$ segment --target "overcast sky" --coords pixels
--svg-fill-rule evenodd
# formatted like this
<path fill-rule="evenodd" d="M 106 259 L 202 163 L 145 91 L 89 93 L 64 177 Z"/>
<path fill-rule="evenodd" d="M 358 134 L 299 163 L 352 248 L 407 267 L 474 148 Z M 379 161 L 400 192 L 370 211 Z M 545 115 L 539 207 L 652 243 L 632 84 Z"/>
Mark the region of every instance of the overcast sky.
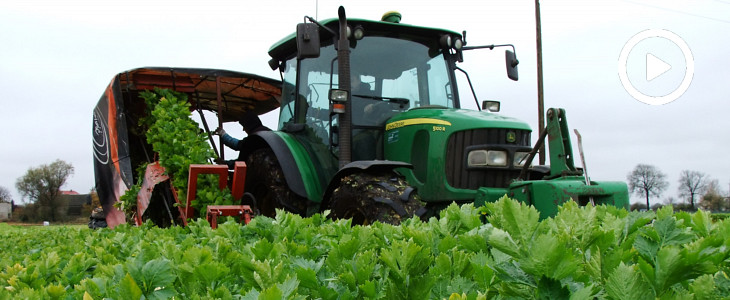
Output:
<path fill-rule="evenodd" d="M 403 14 L 402 23 L 449 29 L 458 32 L 466 29 L 468 45 L 515 44 L 519 61 L 520 81 L 513 82 L 506 78 L 503 50 L 468 51 L 461 67 L 469 72 L 480 100 L 490 99 L 502 101 L 502 114 L 521 118 L 537 130 L 537 90 L 534 1 L 521 0 L 439 1 L 160 1 L 156 0 L 106 1 L 60 1 L 8 0 L 0 2 L 0 129 L 4 138 L 0 150 L 0 185 L 9 189 L 18 201 L 15 181 L 31 168 L 62 158 L 76 168 L 65 188 L 87 193 L 94 185 L 92 149 L 92 110 L 114 75 L 126 70 L 147 66 L 220 68 L 279 78 L 267 65 L 269 46 L 293 31 L 305 14 L 320 19 L 335 17 L 338 5 L 344 5 L 349 17 L 377 19 L 386 11 L 397 10 Z M 725 192 L 730 184 L 730 161 L 727 155 L 730 144 L 730 56 L 730 0 L 660 1 L 585 1 L 541 0 L 545 106 L 566 108 L 569 126 L 581 131 L 588 169 L 593 180 L 622 180 L 639 163 L 654 165 L 666 174 L 671 185 L 661 198 L 676 197 L 680 171 L 687 169 L 704 172 L 718 181 Z M 625 44 L 636 34 L 648 29 L 667 29 L 682 38 L 691 50 L 696 68 L 689 87 L 679 99 L 659 107 L 637 102 L 623 87 L 618 74 L 619 56 Z M 679 48 L 666 40 L 653 38 L 638 44 L 626 60 L 629 77 L 639 90 L 657 96 L 671 93 L 683 80 L 686 62 Z M 645 79 L 647 53 L 670 65 L 671 69 L 650 82 Z M 265 116 L 264 124 L 276 128 L 276 113 Z M 242 132 L 232 125 L 228 132 L 243 138 Z M 473 109 L 472 98 L 461 99 Z"/>

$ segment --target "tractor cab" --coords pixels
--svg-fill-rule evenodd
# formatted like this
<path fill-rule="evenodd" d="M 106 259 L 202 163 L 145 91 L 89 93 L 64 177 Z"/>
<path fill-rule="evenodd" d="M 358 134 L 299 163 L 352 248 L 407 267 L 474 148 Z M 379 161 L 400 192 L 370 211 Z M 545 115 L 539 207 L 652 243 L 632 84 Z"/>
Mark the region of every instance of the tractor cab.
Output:
<path fill-rule="evenodd" d="M 384 159 L 382 144 L 385 125 L 388 119 L 407 110 L 422 107 L 459 108 L 451 66 L 456 62 L 455 45 L 461 45 L 461 36 L 454 32 L 417 27 L 391 22 L 354 19 L 348 19 L 349 69 L 350 97 L 353 161 L 379 159 Z M 336 32 L 339 24 L 336 18 L 313 24 L 320 39 L 318 54 L 311 57 L 298 56 L 297 35 L 292 35 L 282 40 L 271 48 L 272 64 L 281 71 L 283 79 L 282 107 L 278 126 L 284 131 L 306 134 L 337 156 L 339 149 L 339 130 L 341 114 L 333 111 L 333 104 L 329 97 L 331 90 L 344 89 L 339 83 L 342 73 L 339 69 Z"/>

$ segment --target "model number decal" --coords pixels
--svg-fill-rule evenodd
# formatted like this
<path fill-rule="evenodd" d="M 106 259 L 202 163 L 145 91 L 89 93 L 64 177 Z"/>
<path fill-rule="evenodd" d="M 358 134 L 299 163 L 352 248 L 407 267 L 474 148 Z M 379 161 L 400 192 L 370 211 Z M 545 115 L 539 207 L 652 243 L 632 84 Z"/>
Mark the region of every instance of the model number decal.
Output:
<path fill-rule="evenodd" d="M 394 143 L 399 141 L 399 130 L 395 130 L 390 132 L 387 134 L 387 141 L 390 145 L 390 143 Z"/>
<path fill-rule="evenodd" d="M 433 126 L 433 131 L 437 131 L 437 128 L 441 129 L 439 131 L 445 131 L 445 126 L 451 126 L 450 122 L 438 119 L 426 118 L 413 118 L 415 119 L 410 119 L 398 121 L 393 122 L 386 124 L 386 131 L 412 125 L 432 124 L 437 125 L 445 125 L 443 126 Z"/>

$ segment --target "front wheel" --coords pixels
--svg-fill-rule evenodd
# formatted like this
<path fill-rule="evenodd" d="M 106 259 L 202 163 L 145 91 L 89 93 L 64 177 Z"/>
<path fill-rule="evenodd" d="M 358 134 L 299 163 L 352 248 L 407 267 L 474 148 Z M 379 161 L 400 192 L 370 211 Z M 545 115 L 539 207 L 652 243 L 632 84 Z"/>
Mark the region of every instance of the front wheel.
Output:
<path fill-rule="evenodd" d="M 271 149 L 265 148 L 256 150 L 250 154 L 246 162 L 247 166 L 247 173 L 246 177 L 245 190 L 252 195 L 255 200 L 255 209 L 259 210 L 260 214 L 270 217 L 274 217 L 276 208 L 283 209 L 290 212 L 304 216 L 307 211 L 307 200 L 294 193 L 287 185 L 284 173 L 276 157 Z"/>
<path fill-rule="evenodd" d="M 352 218 L 354 224 L 368 225 L 377 221 L 397 225 L 403 220 L 423 212 L 423 205 L 412 188 L 407 183 L 405 179 L 393 172 L 383 172 L 371 174 L 365 173 L 348 175 L 341 179 L 339 187 L 334 190 L 330 203 L 331 216 L 335 219 L 343 219 Z"/>

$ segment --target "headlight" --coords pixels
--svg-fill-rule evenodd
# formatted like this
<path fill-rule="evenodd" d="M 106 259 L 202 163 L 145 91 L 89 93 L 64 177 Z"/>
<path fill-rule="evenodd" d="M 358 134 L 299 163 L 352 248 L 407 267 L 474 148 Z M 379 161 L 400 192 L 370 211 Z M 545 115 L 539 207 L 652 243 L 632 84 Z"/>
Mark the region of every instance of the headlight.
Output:
<path fill-rule="evenodd" d="M 475 150 L 469 152 L 467 158 L 469 167 L 490 166 L 507 166 L 507 151 L 491 150 Z"/>
<path fill-rule="evenodd" d="M 507 153 L 504 151 L 498 151 L 490 150 L 492 151 L 487 151 L 487 153 L 488 165 L 493 166 L 507 166 Z"/>
<path fill-rule="evenodd" d="M 514 156 L 514 160 L 513 165 L 517 167 L 523 167 L 527 161 L 527 160 L 529 156 L 529 152 L 516 152 Z"/>
<path fill-rule="evenodd" d="M 335 102 L 346 102 L 349 96 L 348 91 L 339 89 L 333 89 L 329 90 L 329 100 Z"/>
<path fill-rule="evenodd" d="M 439 41 L 440 44 L 442 48 L 447 49 L 452 48 L 453 46 L 452 42 L 452 38 L 450 35 L 444 34 L 446 35 L 442 35 Z"/>
<path fill-rule="evenodd" d="M 454 41 L 454 49 L 459 50 L 461 50 L 463 46 L 463 41 L 461 39 L 457 38 Z"/>

